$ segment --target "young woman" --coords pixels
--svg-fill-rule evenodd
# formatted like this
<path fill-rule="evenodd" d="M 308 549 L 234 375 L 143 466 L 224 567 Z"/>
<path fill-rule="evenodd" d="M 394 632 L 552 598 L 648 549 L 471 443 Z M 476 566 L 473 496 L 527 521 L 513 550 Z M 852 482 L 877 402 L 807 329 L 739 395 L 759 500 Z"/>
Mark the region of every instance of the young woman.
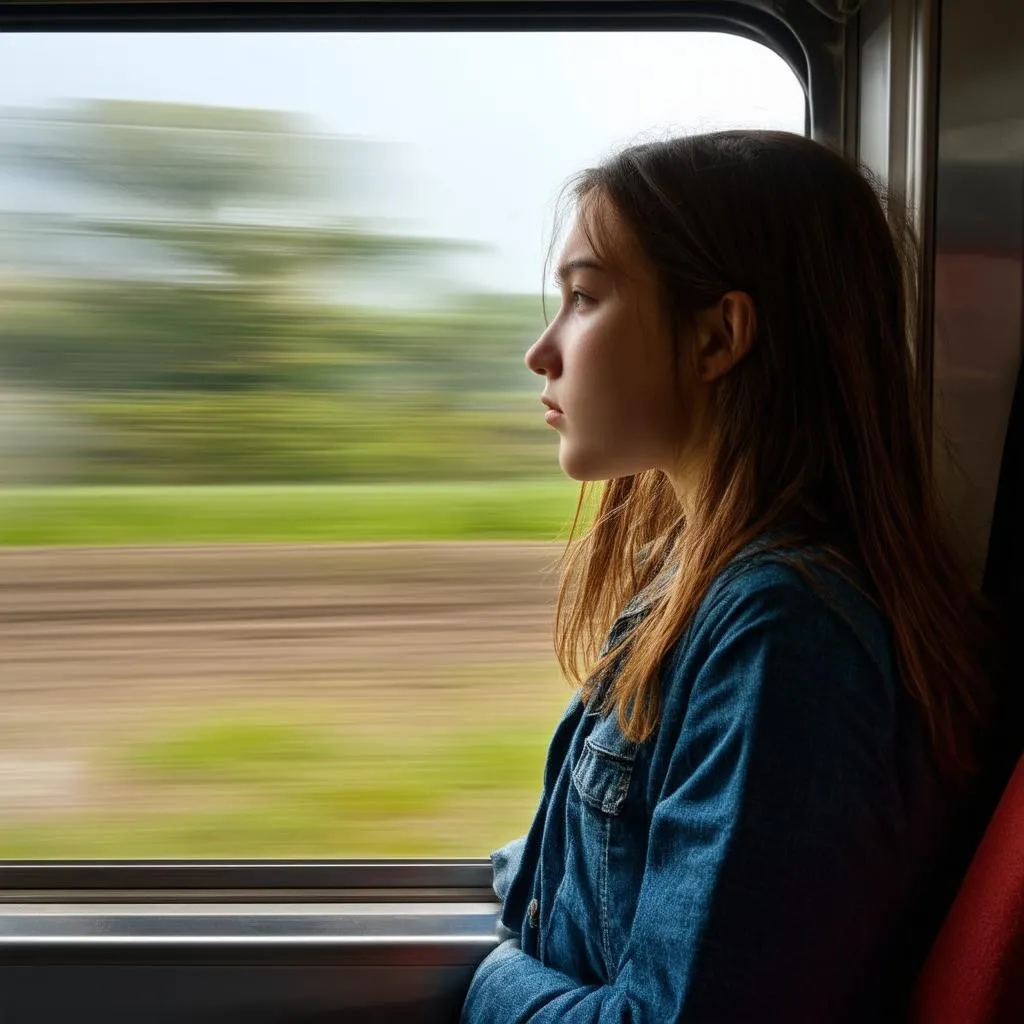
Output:
<path fill-rule="evenodd" d="M 464 1022 L 877 1021 L 899 1015 L 927 929 L 914 921 L 934 921 L 934 874 L 956 809 L 975 768 L 992 696 L 980 663 L 980 612 L 944 531 L 933 488 L 910 337 L 906 263 L 872 187 L 845 159 L 802 137 L 772 132 L 723 132 L 633 147 L 579 177 L 573 189 L 574 221 L 559 262 L 560 310 L 525 359 L 545 381 L 546 419 L 560 436 L 560 465 L 575 480 L 607 480 L 593 527 L 568 555 L 555 635 L 562 668 L 581 684 L 551 742 L 539 808 L 529 833 L 492 856 L 507 939 L 485 959 L 474 977 L 463 1011 Z"/>

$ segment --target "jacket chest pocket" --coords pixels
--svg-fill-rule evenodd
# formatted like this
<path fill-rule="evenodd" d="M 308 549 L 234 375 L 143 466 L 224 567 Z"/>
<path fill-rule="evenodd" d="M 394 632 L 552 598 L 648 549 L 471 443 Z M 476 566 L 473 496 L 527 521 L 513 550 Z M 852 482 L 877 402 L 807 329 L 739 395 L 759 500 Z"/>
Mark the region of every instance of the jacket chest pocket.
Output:
<path fill-rule="evenodd" d="M 582 801 L 590 807 L 607 815 L 616 816 L 621 814 L 629 791 L 635 759 L 635 750 L 632 754 L 620 753 L 603 746 L 592 735 L 585 740 L 582 753 L 572 773 L 572 781 Z"/>

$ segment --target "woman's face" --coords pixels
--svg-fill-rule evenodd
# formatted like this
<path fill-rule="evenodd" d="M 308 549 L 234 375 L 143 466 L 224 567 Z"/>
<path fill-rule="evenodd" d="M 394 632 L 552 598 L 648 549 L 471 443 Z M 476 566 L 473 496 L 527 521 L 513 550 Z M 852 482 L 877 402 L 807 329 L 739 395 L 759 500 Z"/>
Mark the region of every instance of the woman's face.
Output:
<path fill-rule="evenodd" d="M 630 232 L 607 201 L 596 197 L 586 211 L 601 219 L 603 244 L 613 262 L 598 257 L 577 220 L 561 254 L 557 277 L 562 302 L 555 318 L 525 356 L 527 367 L 547 380 L 542 399 L 555 407 L 545 417 L 560 436 L 559 462 L 566 475 L 578 480 L 604 480 L 658 468 L 675 475 L 687 436 L 685 358 L 673 358 L 673 343 L 653 269 Z"/>

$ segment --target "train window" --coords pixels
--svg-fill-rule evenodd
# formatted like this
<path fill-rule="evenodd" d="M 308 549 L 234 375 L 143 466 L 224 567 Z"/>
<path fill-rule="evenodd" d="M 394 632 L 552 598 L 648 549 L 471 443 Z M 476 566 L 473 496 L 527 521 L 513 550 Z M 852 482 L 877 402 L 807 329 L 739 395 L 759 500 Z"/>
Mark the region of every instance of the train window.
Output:
<path fill-rule="evenodd" d="M 574 508 L 574 489 L 562 479 L 522 353 L 543 324 L 540 298 L 547 231 L 560 183 L 616 146 L 651 134 L 747 125 L 804 131 L 806 96 L 782 58 L 754 41 L 710 33 L 19 34 L 0 38 L 0 691 L 0 858 L 15 859 L 481 856 L 527 825 L 537 798 L 547 738 L 570 693 L 554 666 L 550 634 L 557 543 Z"/>

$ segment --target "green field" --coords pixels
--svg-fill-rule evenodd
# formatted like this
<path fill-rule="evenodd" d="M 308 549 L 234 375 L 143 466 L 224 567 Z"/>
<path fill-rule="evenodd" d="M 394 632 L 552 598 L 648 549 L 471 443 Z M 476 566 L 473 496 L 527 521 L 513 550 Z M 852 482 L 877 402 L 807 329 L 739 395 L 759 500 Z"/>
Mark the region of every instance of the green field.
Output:
<path fill-rule="evenodd" d="M 575 509 L 577 484 L 558 478 L 548 480 L 515 482 L 310 486 L 12 488 L 0 491 L 0 545 L 68 545 L 83 546 L 241 542 L 472 540 L 548 540 L 564 536 Z"/>
<path fill-rule="evenodd" d="M 67 805 L 16 815 L 0 831 L 0 859 L 200 857 L 411 857 L 482 856 L 526 829 L 539 799 L 542 766 L 550 734 L 571 694 L 552 659 L 531 663 L 499 661 L 423 674 L 413 668 L 378 689 L 357 686 L 340 672 L 336 698 L 311 702 L 293 694 L 272 705 L 234 696 L 214 672 L 201 702 L 192 697 L 172 702 L 141 692 L 126 718 L 114 704 L 96 715 L 87 707 L 73 730 L 84 790 Z M 0 544 L 89 546 L 249 542 L 452 540 L 550 540 L 564 536 L 575 509 L 576 485 L 557 479 L 494 484 L 11 489 L 0 491 Z M 302 688 L 286 678 L 280 694 Z M 353 700 L 353 690 L 371 695 Z"/>
<path fill-rule="evenodd" d="M 312 709 L 282 702 L 279 706 L 226 705 L 218 712 L 195 713 L 179 721 L 153 727 L 146 736 L 116 742 L 94 758 L 89 771 L 98 801 L 79 809 L 7 824 L 0 836 L 0 859 L 118 859 L 236 857 L 482 857 L 527 829 L 540 796 L 543 763 L 550 734 L 570 696 L 569 688 L 553 676 L 534 701 L 516 706 L 498 722 L 483 712 L 479 693 L 467 692 L 464 706 L 441 697 L 434 709 L 447 724 L 431 725 L 429 694 L 416 701 L 408 721 L 386 717 L 358 720 L 337 705 Z M 501 686 L 502 671 L 485 681 Z"/>

